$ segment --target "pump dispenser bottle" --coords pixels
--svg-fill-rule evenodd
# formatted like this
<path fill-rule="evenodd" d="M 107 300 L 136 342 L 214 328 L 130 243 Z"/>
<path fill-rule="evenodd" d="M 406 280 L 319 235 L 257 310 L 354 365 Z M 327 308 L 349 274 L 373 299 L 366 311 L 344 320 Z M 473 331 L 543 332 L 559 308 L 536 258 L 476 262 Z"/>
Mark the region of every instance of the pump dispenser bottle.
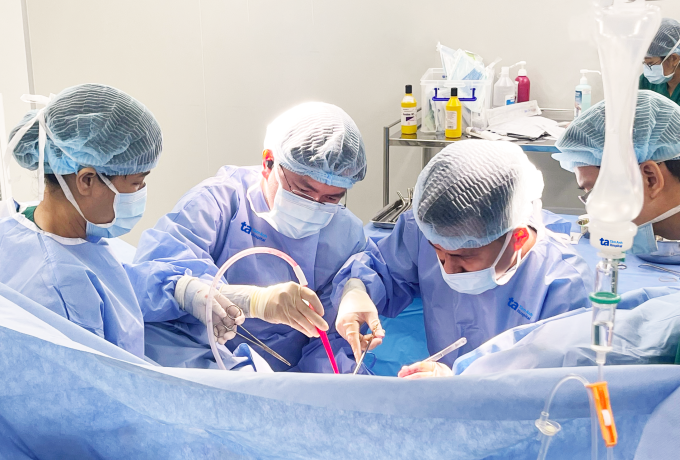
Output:
<path fill-rule="evenodd" d="M 574 119 L 580 116 L 582 112 L 590 108 L 591 104 L 592 87 L 588 83 L 586 75 L 588 73 L 597 73 L 601 75 L 601 72 L 592 70 L 583 69 L 580 71 L 581 75 L 580 84 L 575 87 Z"/>
<path fill-rule="evenodd" d="M 501 107 L 506 105 L 515 104 L 515 93 L 516 89 L 515 82 L 512 81 L 509 76 L 509 71 L 510 67 L 502 67 L 499 79 L 494 86 L 493 101 L 493 107 Z"/>
<path fill-rule="evenodd" d="M 514 65 L 520 65 L 521 67 L 518 71 L 518 75 L 515 81 L 517 85 L 517 97 L 516 102 L 519 103 L 526 102 L 530 100 L 530 81 L 527 76 L 527 72 L 525 68 L 526 63 L 525 61 L 521 61 Z"/>
<path fill-rule="evenodd" d="M 412 93 L 412 85 L 405 85 L 405 94 L 401 102 L 401 130 L 402 134 L 416 134 L 417 130 L 417 119 L 416 115 L 417 109 L 417 103 Z"/>

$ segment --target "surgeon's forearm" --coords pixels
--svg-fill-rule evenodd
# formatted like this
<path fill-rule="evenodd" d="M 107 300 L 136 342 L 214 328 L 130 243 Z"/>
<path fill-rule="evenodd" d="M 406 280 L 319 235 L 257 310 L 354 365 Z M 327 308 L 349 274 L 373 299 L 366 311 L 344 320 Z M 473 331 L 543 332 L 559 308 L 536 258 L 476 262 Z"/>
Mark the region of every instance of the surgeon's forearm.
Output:
<path fill-rule="evenodd" d="M 247 319 L 252 317 L 250 310 L 251 300 L 253 294 L 260 288 L 256 286 L 244 285 L 233 285 L 225 284 L 220 287 L 220 293 L 228 298 L 232 302 L 241 308 Z"/>

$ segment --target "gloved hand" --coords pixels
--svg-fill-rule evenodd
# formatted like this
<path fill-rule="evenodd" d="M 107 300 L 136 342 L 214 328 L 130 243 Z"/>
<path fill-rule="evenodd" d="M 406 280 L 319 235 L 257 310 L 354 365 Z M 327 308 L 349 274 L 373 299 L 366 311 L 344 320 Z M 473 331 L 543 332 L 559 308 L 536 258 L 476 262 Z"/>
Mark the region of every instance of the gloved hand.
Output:
<path fill-rule="evenodd" d="M 426 362 L 422 361 L 411 365 L 402 367 L 398 374 L 398 378 L 413 379 L 417 379 L 435 377 L 446 377 L 453 376 L 452 370 L 444 364 L 437 362 Z"/>
<path fill-rule="evenodd" d="M 250 297 L 250 317 L 258 318 L 273 324 L 285 324 L 295 329 L 309 337 L 319 337 L 316 327 L 324 331 L 328 331 L 328 325 L 322 317 L 324 313 L 324 309 L 319 299 L 314 291 L 293 282 L 287 282 L 264 288 L 254 287 Z"/>
<path fill-rule="evenodd" d="M 372 336 L 374 336 L 370 349 L 373 349 L 382 343 L 385 333 L 381 326 L 376 307 L 367 293 L 364 283 L 356 278 L 349 279 L 344 288 L 335 325 L 338 332 L 350 345 L 357 362 Z M 368 324 L 373 334 L 361 335 L 360 328 L 364 323 Z"/>
<path fill-rule="evenodd" d="M 210 289 L 210 285 L 194 277 L 184 275 L 177 282 L 174 295 L 176 300 L 182 309 L 196 318 L 204 324 L 206 324 L 206 320 L 205 311 Z M 244 323 L 245 316 L 242 310 L 235 305 L 225 296 L 217 292 L 213 300 L 212 311 L 213 332 L 216 338 L 218 343 L 223 344 L 235 337 L 236 333 L 236 326 Z"/>

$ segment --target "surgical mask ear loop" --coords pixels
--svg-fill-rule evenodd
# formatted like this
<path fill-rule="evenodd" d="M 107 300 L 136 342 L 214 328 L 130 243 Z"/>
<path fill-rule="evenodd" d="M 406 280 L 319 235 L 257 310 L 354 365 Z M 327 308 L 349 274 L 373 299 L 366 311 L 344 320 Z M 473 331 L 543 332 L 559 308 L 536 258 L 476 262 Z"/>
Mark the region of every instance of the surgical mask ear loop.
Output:
<path fill-rule="evenodd" d="M 522 248 L 520 248 L 518 252 L 517 262 L 504 273 L 496 277 L 496 281 L 498 285 L 505 285 L 510 280 L 512 276 L 506 276 L 509 274 L 514 274 L 520 266 L 522 258 Z"/>
<path fill-rule="evenodd" d="M 497 256 L 494 262 L 491 267 L 493 270 L 494 278 L 497 282 L 501 275 L 500 276 L 496 274 L 496 267 L 498 263 L 502 257 L 505 251 L 508 247 L 511 240 L 512 239 L 513 231 L 510 231 L 506 236 L 506 238 L 501 250 Z"/>
<path fill-rule="evenodd" d="M 97 174 L 104 184 L 115 194 L 113 206 L 114 213 L 114 217 L 111 222 L 104 224 L 94 224 L 86 218 L 74 197 L 68 185 L 60 174 L 54 174 L 58 181 L 67 199 L 86 222 L 96 227 L 102 228 L 102 229 L 111 227 L 116 223 L 117 217 L 116 210 L 120 195 L 120 194 L 110 181 L 104 176 L 97 172 Z"/>

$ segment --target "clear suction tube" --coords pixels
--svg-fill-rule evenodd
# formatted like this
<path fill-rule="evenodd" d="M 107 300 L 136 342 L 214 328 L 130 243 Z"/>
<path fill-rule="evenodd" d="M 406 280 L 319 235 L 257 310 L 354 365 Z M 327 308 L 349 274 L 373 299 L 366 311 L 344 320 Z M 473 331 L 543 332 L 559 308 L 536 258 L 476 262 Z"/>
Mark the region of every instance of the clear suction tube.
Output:
<path fill-rule="evenodd" d="M 253 247 L 240 252 L 236 254 L 226 261 L 215 276 L 209 292 L 208 301 L 206 304 L 206 324 L 210 346 L 219 369 L 226 370 L 218 350 L 213 332 L 212 311 L 211 306 L 217 291 L 218 284 L 228 269 L 239 260 L 247 256 L 254 254 L 270 254 L 279 257 L 287 262 L 292 267 L 300 285 L 307 286 L 307 280 L 298 264 L 289 256 L 281 251 L 272 248 L 260 247 Z"/>
<path fill-rule="evenodd" d="M 585 386 L 589 384 L 588 380 L 581 376 L 574 374 L 569 374 L 560 380 L 553 388 L 547 400 L 540 418 L 534 423 L 542 434 L 541 446 L 538 455 L 537 460 L 545 460 L 552 438 L 561 430 L 561 426 L 557 422 L 549 420 L 549 410 L 553 400 L 559 388 L 565 383 L 570 380 L 577 380 Z M 589 399 L 591 419 L 591 453 L 592 459 L 597 459 L 598 451 L 598 422 L 595 404 L 591 391 L 586 390 Z"/>

